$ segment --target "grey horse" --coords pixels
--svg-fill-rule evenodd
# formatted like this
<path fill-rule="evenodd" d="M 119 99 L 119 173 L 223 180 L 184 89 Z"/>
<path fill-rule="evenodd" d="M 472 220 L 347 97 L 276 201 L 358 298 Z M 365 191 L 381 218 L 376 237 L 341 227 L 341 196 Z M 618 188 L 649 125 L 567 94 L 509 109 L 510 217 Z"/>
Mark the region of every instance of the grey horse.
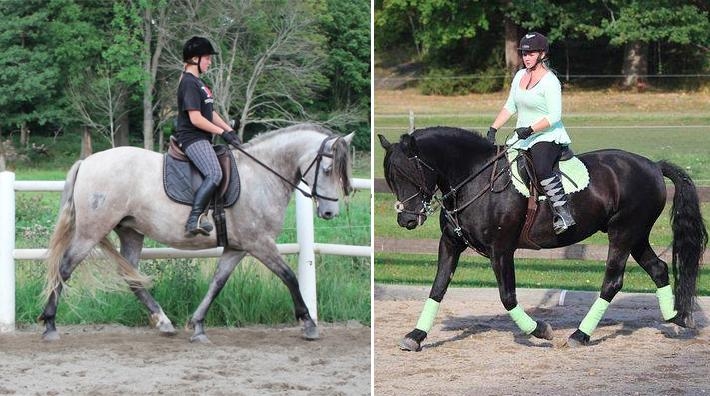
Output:
<path fill-rule="evenodd" d="M 94 154 L 74 164 L 68 173 L 62 197 L 59 217 L 51 239 L 47 257 L 48 271 L 45 293 L 47 303 L 39 319 L 45 323 L 44 340 L 50 341 L 60 339 L 55 324 L 56 311 L 62 288 L 78 265 L 96 246 L 119 265 L 119 269 L 133 292 L 149 311 L 151 321 L 164 336 L 176 334 L 175 328 L 158 303 L 144 287 L 145 277 L 138 270 L 138 263 L 145 236 L 164 244 L 181 249 L 203 249 L 217 246 L 215 231 L 208 236 L 185 238 L 182 229 L 190 207 L 172 202 L 162 188 L 162 154 L 134 147 L 119 147 Z M 277 251 L 276 237 L 282 230 L 285 212 L 296 183 L 302 180 L 309 185 L 316 201 L 318 216 L 327 220 L 339 214 L 338 196 L 351 193 L 351 163 L 348 150 L 354 134 L 342 137 L 323 127 L 310 124 L 301 124 L 265 133 L 244 144 L 241 148 L 264 165 L 238 151 L 234 151 L 243 188 L 238 202 L 226 211 L 229 238 L 207 292 L 188 323 L 194 330 L 191 341 L 208 342 L 203 323 L 208 309 L 241 259 L 248 253 L 260 261 L 280 278 L 288 288 L 293 299 L 296 318 L 303 323 L 303 334 L 306 339 L 317 339 L 319 334 L 300 293 L 296 276 Z M 120 240 L 120 254 L 107 237 L 114 230 Z"/>

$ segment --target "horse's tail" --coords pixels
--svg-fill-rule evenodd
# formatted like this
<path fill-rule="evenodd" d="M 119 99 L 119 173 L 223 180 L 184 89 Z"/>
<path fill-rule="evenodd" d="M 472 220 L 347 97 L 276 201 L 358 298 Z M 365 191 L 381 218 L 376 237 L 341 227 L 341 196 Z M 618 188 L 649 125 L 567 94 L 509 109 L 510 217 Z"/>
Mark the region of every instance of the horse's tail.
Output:
<path fill-rule="evenodd" d="M 43 295 L 44 299 L 48 299 L 53 293 L 57 293 L 58 287 L 64 284 L 60 271 L 61 262 L 63 256 L 74 236 L 75 228 L 75 210 L 73 196 L 75 180 L 82 160 L 75 162 L 68 172 L 63 191 L 61 195 L 59 216 L 53 233 L 50 240 L 48 251 L 45 261 L 47 265 L 47 275 Z"/>
<path fill-rule="evenodd" d="M 78 171 L 82 161 L 78 160 L 69 170 L 60 202 L 60 210 L 57 222 L 49 244 L 48 252 L 46 257 L 47 271 L 45 286 L 42 296 L 46 300 L 54 293 L 58 292 L 60 286 L 65 287 L 64 279 L 61 274 L 61 265 L 63 256 L 69 247 L 74 237 L 76 220 L 74 200 L 74 188 Z M 138 271 L 118 253 L 108 237 L 104 237 L 99 243 L 99 246 L 106 256 L 118 264 L 122 277 L 130 284 L 149 284 L 150 279 Z"/>
<path fill-rule="evenodd" d="M 698 194 L 695 186 L 689 175 L 676 165 L 665 161 L 658 161 L 664 177 L 671 179 L 675 186 L 675 193 L 670 214 L 673 234 L 672 263 L 674 282 L 675 308 L 682 317 L 690 317 L 696 292 L 696 284 L 703 253 L 708 241 L 708 235 L 700 209 Z"/>

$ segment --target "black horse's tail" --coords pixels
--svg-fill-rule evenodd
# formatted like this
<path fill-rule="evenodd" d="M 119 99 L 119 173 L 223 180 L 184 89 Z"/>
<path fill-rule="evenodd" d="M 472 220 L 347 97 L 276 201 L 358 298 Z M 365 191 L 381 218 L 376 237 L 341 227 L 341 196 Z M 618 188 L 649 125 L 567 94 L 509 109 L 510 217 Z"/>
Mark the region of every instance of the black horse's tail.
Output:
<path fill-rule="evenodd" d="M 703 253 L 708 242 L 708 234 L 700 211 L 699 200 L 696 188 L 689 175 L 676 165 L 665 161 L 658 161 L 664 177 L 671 179 L 675 186 L 675 192 L 670 215 L 672 224 L 673 237 L 672 256 L 672 263 L 674 282 L 675 308 L 682 317 L 690 317 L 696 292 L 696 284 Z"/>

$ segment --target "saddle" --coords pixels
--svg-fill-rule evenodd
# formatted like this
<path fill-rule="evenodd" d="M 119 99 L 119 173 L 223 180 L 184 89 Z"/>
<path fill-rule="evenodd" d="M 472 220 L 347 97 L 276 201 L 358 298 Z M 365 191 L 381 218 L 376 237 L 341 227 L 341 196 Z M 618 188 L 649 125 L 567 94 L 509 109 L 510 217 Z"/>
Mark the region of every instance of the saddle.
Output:
<path fill-rule="evenodd" d="M 180 148 L 175 138 L 171 136 L 168 150 L 164 157 L 163 183 L 166 194 L 172 201 L 189 206 L 193 203 L 194 192 L 198 189 L 204 179 L 202 175 Z M 215 145 L 214 148 L 223 173 L 223 177 L 208 207 L 212 212 L 216 230 L 218 246 L 227 246 L 226 220 L 224 209 L 233 206 L 239 198 L 241 188 L 239 174 L 233 154 L 226 145 Z"/>
<path fill-rule="evenodd" d="M 510 174 L 512 182 L 518 192 L 528 198 L 526 217 L 521 234 L 518 241 L 518 247 L 539 250 L 542 248 L 532 240 L 529 235 L 537 215 L 538 202 L 547 199 L 546 195 L 538 193 L 538 181 L 535 177 L 532 161 L 524 150 L 509 149 L 507 154 L 510 165 Z M 566 147 L 553 171 L 560 174 L 564 191 L 569 194 L 583 190 L 589 185 L 590 180 L 588 171 L 583 162 L 576 157 L 570 148 Z"/>

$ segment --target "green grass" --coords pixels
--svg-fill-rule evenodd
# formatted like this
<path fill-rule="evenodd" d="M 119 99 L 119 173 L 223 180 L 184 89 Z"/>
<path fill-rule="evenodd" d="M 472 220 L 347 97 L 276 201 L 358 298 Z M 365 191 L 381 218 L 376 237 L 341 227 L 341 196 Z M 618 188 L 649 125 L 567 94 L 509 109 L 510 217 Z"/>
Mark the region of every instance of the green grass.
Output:
<path fill-rule="evenodd" d="M 237 268 L 209 311 L 206 321 L 209 326 L 239 326 L 247 324 L 262 324 L 295 323 L 292 300 L 284 284 L 274 275 L 253 259 L 247 258 Z M 370 291 L 369 259 L 348 259 L 320 256 L 317 265 L 317 278 L 319 319 L 326 322 L 355 320 L 370 326 Z M 78 280 L 89 279 L 87 264 L 79 267 L 69 284 L 72 288 L 63 296 L 57 315 L 60 324 L 114 323 L 129 325 L 148 325 L 148 315 L 142 304 L 129 292 Z M 141 270 L 152 277 L 153 283 L 150 291 L 176 326 L 182 326 L 190 317 L 207 291 L 216 260 L 179 259 L 146 260 L 141 263 Z M 32 323 L 41 311 L 43 302 L 38 300 L 44 281 L 44 270 L 40 263 L 29 261 L 19 261 L 17 265 L 17 323 Z M 295 270 L 297 260 L 295 256 L 290 256 L 286 259 Z M 123 285 L 118 284 L 119 288 L 127 289 Z"/>
<path fill-rule="evenodd" d="M 603 279 L 605 267 L 603 262 L 583 260 L 547 260 L 517 259 L 515 263 L 516 275 L 516 286 L 523 288 L 542 288 L 599 291 Z M 436 255 L 420 255 L 396 253 L 378 253 L 375 257 L 375 282 L 426 285 L 432 285 L 436 273 L 437 263 Z M 450 285 L 462 287 L 498 287 L 489 260 L 478 256 L 463 256 Z M 655 286 L 646 272 L 635 263 L 628 262 L 625 273 L 623 291 L 628 292 L 655 292 Z M 710 268 L 701 268 L 698 284 L 698 295 L 710 296 Z"/>

